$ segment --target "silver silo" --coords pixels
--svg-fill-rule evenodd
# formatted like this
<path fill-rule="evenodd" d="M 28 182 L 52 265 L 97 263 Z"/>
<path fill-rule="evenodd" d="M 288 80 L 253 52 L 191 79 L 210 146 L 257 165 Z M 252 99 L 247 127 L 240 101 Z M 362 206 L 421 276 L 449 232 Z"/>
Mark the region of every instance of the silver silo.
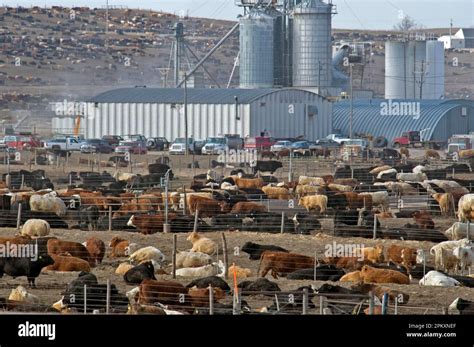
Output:
<path fill-rule="evenodd" d="M 426 64 L 425 85 L 423 88 L 423 99 L 439 99 L 444 96 L 445 74 L 444 46 L 442 42 L 435 40 L 429 40 L 426 44 Z"/>
<path fill-rule="evenodd" d="M 407 83 L 406 48 L 407 48 L 406 42 L 396 41 L 389 41 L 385 43 L 385 99 L 404 99 L 408 98 Z"/>
<path fill-rule="evenodd" d="M 282 84 L 281 80 L 283 64 L 282 43 L 282 17 L 279 12 L 271 8 L 254 8 L 245 16 L 240 19 L 240 88 L 271 88 L 275 85 Z"/>
<path fill-rule="evenodd" d="M 332 44 L 331 35 L 333 7 L 332 3 L 325 3 L 320 0 L 303 0 L 294 8 L 293 15 L 293 86 L 302 87 L 316 87 L 314 86 L 328 87 L 332 85 Z"/>

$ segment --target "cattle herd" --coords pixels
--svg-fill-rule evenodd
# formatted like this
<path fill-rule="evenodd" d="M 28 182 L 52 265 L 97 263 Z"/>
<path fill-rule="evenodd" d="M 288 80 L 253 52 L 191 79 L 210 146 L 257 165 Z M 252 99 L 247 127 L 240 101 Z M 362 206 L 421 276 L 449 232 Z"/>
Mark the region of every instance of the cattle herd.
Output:
<path fill-rule="evenodd" d="M 0 310 L 19 312 L 165 314 L 300 314 L 304 313 L 341 314 L 419 313 L 427 307 L 438 313 L 474 314 L 474 276 L 470 273 L 474 256 L 470 223 L 474 217 L 474 199 L 470 166 L 466 163 L 444 163 L 413 158 L 403 162 L 351 165 L 340 163 L 333 172 L 284 180 L 275 175 L 287 164 L 274 160 L 259 160 L 254 168 L 204 170 L 186 184 L 179 184 L 180 176 L 174 173 L 172 164 L 153 163 L 148 166 L 148 174 L 96 172 L 70 172 L 63 177 L 51 179 L 45 170 L 18 170 L 3 174 L 0 189 Z M 431 304 L 418 298 L 434 290 L 441 299 Z M 318 173 L 318 159 L 311 158 L 311 162 Z M 443 296 L 444 287 L 451 287 L 450 296 Z"/>

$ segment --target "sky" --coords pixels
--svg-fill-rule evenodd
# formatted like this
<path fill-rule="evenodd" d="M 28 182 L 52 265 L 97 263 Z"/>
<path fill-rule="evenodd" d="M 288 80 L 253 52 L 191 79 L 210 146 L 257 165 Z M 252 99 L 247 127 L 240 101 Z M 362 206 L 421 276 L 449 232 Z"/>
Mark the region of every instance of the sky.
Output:
<path fill-rule="evenodd" d="M 336 0 L 332 1 L 337 7 L 338 14 L 334 16 L 333 25 L 336 28 L 365 29 L 391 29 L 399 20 L 400 16 L 409 15 L 419 24 L 427 28 L 448 28 L 452 18 L 454 27 L 474 27 L 474 0 Z M 109 5 L 120 5 L 132 8 L 144 8 L 158 10 L 179 14 L 187 13 L 194 17 L 200 17 L 235 20 L 237 16 L 242 13 L 242 9 L 234 5 L 235 0 L 142 0 L 138 1 L 124 0 L 109 0 Z M 39 1 L 23 0 L 7 1 L 3 0 L 1 4 L 11 6 L 29 6 L 33 5 L 42 6 L 60 5 L 65 6 L 79 6 L 100 7 L 105 6 L 106 0 L 99 1 L 95 0 L 45 0 Z"/>

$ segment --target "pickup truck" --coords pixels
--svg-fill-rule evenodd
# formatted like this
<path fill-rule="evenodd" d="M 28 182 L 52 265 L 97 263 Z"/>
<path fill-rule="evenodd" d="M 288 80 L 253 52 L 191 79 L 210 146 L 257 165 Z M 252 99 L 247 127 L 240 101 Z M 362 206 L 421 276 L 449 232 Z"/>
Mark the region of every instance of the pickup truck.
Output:
<path fill-rule="evenodd" d="M 69 152 L 74 151 L 79 151 L 81 150 L 81 146 L 83 143 L 79 141 L 75 138 L 58 138 L 50 140 L 44 143 L 44 148 L 49 149 L 55 151 L 65 151 Z"/>
<path fill-rule="evenodd" d="M 349 138 L 344 137 L 342 134 L 328 134 L 330 135 L 326 136 L 326 139 L 334 141 L 338 143 L 338 144 L 342 144 L 347 141 L 351 141 L 351 139 Z"/>

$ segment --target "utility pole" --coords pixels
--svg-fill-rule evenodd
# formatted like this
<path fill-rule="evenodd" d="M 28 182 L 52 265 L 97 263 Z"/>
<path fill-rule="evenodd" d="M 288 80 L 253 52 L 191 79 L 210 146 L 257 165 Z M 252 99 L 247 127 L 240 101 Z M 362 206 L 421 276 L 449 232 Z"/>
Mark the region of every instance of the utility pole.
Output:
<path fill-rule="evenodd" d="M 184 76 L 184 116 L 185 136 L 185 155 L 187 158 L 188 154 L 188 145 L 189 147 L 188 138 L 188 123 L 187 104 L 187 74 L 185 71 Z"/>
<path fill-rule="evenodd" d="M 425 66 L 425 62 L 426 61 L 422 60 L 421 65 L 421 71 L 419 72 L 418 73 L 420 73 L 420 77 L 418 81 L 416 79 L 416 74 L 415 76 L 415 83 L 418 84 L 419 88 L 420 101 L 422 98 L 422 91 L 424 82 Z M 417 73 L 415 70 L 414 74 L 415 74 Z"/>
<path fill-rule="evenodd" d="M 353 63 L 352 63 L 349 65 L 350 69 L 350 109 L 349 128 L 349 137 L 352 141 L 353 133 Z"/>
<path fill-rule="evenodd" d="M 109 9 L 108 0 L 106 0 L 106 34 L 108 34 L 109 20 L 109 16 L 108 11 Z"/>

